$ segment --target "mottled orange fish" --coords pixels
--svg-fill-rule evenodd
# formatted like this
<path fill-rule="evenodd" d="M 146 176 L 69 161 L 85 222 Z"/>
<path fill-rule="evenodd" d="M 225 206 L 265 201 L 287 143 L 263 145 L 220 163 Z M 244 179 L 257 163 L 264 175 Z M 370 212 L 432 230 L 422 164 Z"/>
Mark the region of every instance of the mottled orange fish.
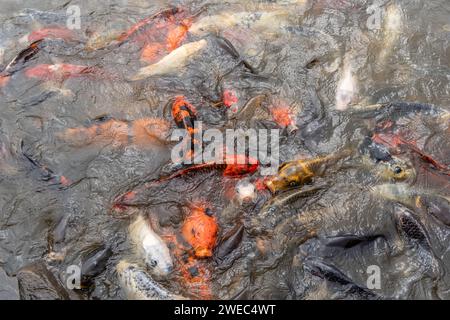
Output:
<path fill-rule="evenodd" d="M 97 68 L 88 66 L 67 64 L 41 64 L 34 67 L 29 68 L 25 71 L 25 75 L 30 78 L 34 78 L 49 81 L 63 81 L 69 78 L 83 77 L 92 76 L 100 73 Z"/>
<path fill-rule="evenodd" d="M 200 204 L 192 205 L 192 210 L 185 220 L 181 230 L 184 240 L 191 245 L 194 251 L 194 255 L 198 258 L 206 258 L 212 256 L 212 252 L 216 244 L 218 229 L 218 225 L 215 217 L 214 217 L 212 209 L 205 205 Z"/>
<path fill-rule="evenodd" d="M 97 142 L 106 142 L 111 143 L 115 146 L 122 146 L 132 144 L 141 147 L 151 146 L 158 142 L 164 142 L 170 128 L 170 124 L 166 120 L 157 118 L 145 118 L 132 121 L 110 120 L 84 128 L 71 128 L 59 135 L 59 138 L 76 146 L 82 146 Z"/>
<path fill-rule="evenodd" d="M 73 30 L 63 27 L 56 26 L 54 27 L 50 27 L 37 30 L 34 31 L 30 33 L 27 37 L 28 42 L 34 42 L 39 40 L 50 39 L 60 39 L 69 41 L 72 40 L 76 39 L 76 36 Z"/>
<path fill-rule="evenodd" d="M 116 39 L 121 43 L 130 40 L 134 41 L 143 47 L 141 54 L 141 61 L 148 63 L 155 63 L 163 57 L 180 46 L 186 37 L 189 29 L 192 23 L 192 18 L 187 18 L 185 12 L 178 8 L 171 8 L 150 17 L 143 19 L 121 35 Z"/>

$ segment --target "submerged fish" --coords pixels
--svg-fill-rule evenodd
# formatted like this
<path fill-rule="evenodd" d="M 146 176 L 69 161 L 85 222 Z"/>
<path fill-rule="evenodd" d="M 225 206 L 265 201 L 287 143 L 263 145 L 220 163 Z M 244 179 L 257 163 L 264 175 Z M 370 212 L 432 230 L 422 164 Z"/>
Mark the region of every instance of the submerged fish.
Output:
<path fill-rule="evenodd" d="M 37 261 L 20 269 L 17 274 L 18 285 L 19 289 L 20 299 L 25 300 L 69 300 L 71 297 L 61 283 L 48 269 L 43 261 Z"/>
<path fill-rule="evenodd" d="M 0 87 L 5 86 L 9 81 L 11 76 L 15 73 L 23 68 L 26 62 L 33 58 L 40 50 L 39 46 L 42 40 L 39 40 L 32 43 L 26 48 L 17 54 L 11 62 L 1 71 L 0 76 Z"/>
<path fill-rule="evenodd" d="M 239 246 L 242 240 L 244 233 L 244 224 L 239 224 L 224 235 L 221 238 L 220 242 L 215 250 L 214 255 L 215 259 L 220 262 L 225 259 L 227 255 L 228 255 L 235 249 Z"/>
<path fill-rule="evenodd" d="M 346 293 L 354 295 L 361 299 L 380 299 L 379 295 L 362 286 L 357 284 L 347 276 L 339 270 L 333 266 L 328 264 L 323 261 L 319 259 L 315 259 L 309 258 L 305 263 L 305 269 L 309 271 L 313 275 L 325 280 L 346 287 Z"/>
<path fill-rule="evenodd" d="M 216 244 L 218 229 L 218 225 L 216 219 L 213 214 L 212 210 L 204 205 L 193 205 L 191 210 L 184 222 L 181 230 L 183 237 L 192 247 L 197 258 L 204 258 L 211 257 L 214 248 Z"/>
<path fill-rule="evenodd" d="M 179 72 L 185 67 L 191 58 L 205 48 L 208 42 L 205 39 L 195 42 L 188 43 L 176 49 L 156 63 L 140 69 L 138 73 L 130 79 L 133 81 L 141 80 L 152 76 L 170 74 L 170 73 Z"/>
<path fill-rule="evenodd" d="M 25 71 L 25 75 L 29 78 L 34 78 L 47 81 L 63 81 L 67 79 L 72 78 L 91 77 L 96 75 L 100 75 L 100 71 L 98 68 L 80 65 L 64 64 L 41 64 L 34 67 L 29 68 Z"/>
<path fill-rule="evenodd" d="M 93 279 L 95 277 L 102 273 L 106 268 L 109 259 L 113 253 L 111 249 L 108 245 L 101 245 L 91 250 L 84 255 L 81 266 L 82 284 L 87 286 Z"/>
<path fill-rule="evenodd" d="M 393 155 L 389 161 L 382 162 L 378 162 L 375 166 L 375 170 L 378 176 L 384 181 L 408 181 L 413 180 L 416 176 L 416 172 L 412 164 L 408 161 L 406 161 L 394 156 Z"/>
<path fill-rule="evenodd" d="M 389 200 L 398 202 L 414 210 L 421 210 L 433 216 L 439 221 L 448 226 L 450 226 L 450 198 L 438 194 L 432 191 L 425 191 L 413 188 L 406 184 L 399 183 L 397 184 L 384 184 L 376 186 L 372 189 L 375 193 Z"/>
<path fill-rule="evenodd" d="M 139 147 L 148 147 L 154 146 L 155 142 L 164 143 L 170 129 L 170 123 L 164 119 L 154 118 L 144 118 L 131 121 L 126 121 L 110 119 L 91 126 L 86 128 L 70 128 L 57 135 L 60 139 L 74 146 L 85 146 L 93 143 L 106 142 L 111 143 L 115 146 L 124 146 L 129 144 L 133 144 Z"/>
<path fill-rule="evenodd" d="M 40 40 L 51 39 L 60 39 L 68 41 L 72 41 L 77 39 L 77 37 L 73 30 L 71 30 L 65 27 L 56 26 L 52 27 L 48 27 L 35 30 L 21 38 L 21 42 L 30 43 Z"/>
<path fill-rule="evenodd" d="M 120 284 L 126 295 L 128 300 L 184 300 L 184 298 L 180 296 L 172 294 L 166 289 L 161 286 L 156 282 L 142 269 L 138 265 L 129 263 L 129 262 L 123 260 L 118 263 L 116 268 Z"/>
<path fill-rule="evenodd" d="M 173 270 L 173 262 L 168 248 L 164 241 L 152 230 L 149 224 L 141 214 L 136 219 L 129 227 L 129 233 L 130 239 L 135 248 L 137 255 L 143 259 L 148 267 L 149 267 L 155 275 L 167 275 Z"/>
<path fill-rule="evenodd" d="M 313 178 L 323 175 L 328 167 L 334 162 L 346 157 L 350 154 L 349 149 L 335 154 L 319 158 L 293 161 L 283 163 L 279 168 L 276 176 L 266 181 L 266 185 L 272 193 L 301 186 L 312 181 Z"/>
<path fill-rule="evenodd" d="M 219 33 L 228 29 L 235 28 L 247 28 L 259 33 L 266 34 L 278 33 L 282 31 L 283 28 L 289 26 L 289 22 L 288 20 L 290 12 L 287 10 L 271 10 L 273 11 L 249 12 L 224 12 L 217 15 L 207 16 L 200 19 L 191 26 L 189 32 L 197 36 L 204 36 L 211 33 Z"/>
<path fill-rule="evenodd" d="M 355 77 L 352 72 L 351 67 L 347 65 L 345 65 L 340 79 L 338 83 L 336 91 L 335 104 L 337 110 L 347 110 L 348 106 L 356 102 L 355 98 L 357 94 L 357 82 Z"/>

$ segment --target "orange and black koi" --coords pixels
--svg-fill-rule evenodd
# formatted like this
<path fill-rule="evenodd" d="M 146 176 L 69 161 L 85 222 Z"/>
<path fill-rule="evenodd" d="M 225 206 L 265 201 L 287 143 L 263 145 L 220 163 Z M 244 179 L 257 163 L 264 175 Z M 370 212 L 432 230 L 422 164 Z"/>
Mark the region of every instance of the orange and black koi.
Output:
<path fill-rule="evenodd" d="M 176 178 L 182 177 L 192 173 L 197 173 L 202 171 L 221 170 L 223 177 L 234 178 L 238 178 L 256 172 L 259 166 L 259 162 L 255 159 L 242 155 L 226 155 L 223 163 L 217 163 L 213 162 L 191 166 L 180 170 L 168 176 L 160 178 L 157 180 L 147 182 L 135 190 L 129 191 L 115 198 L 113 202 L 113 211 L 123 211 L 128 207 L 133 207 L 141 205 L 146 205 L 144 198 L 146 193 L 152 188 Z"/>
<path fill-rule="evenodd" d="M 186 99 L 182 96 L 177 96 L 172 106 L 172 116 L 178 128 L 186 129 L 191 136 L 195 133 L 194 128 L 194 123 L 197 119 L 197 113 L 196 109 L 193 105 L 186 101 Z"/>

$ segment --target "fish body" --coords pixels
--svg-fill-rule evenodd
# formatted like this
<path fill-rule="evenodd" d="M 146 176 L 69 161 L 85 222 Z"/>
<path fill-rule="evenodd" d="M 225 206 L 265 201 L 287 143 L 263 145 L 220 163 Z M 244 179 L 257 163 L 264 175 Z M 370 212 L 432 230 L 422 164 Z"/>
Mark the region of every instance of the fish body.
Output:
<path fill-rule="evenodd" d="M 379 295 L 371 291 L 370 290 L 355 283 L 348 277 L 339 270 L 333 266 L 326 263 L 318 259 L 308 259 L 305 264 L 305 268 L 313 275 L 330 282 L 343 286 L 347 288 L 346 293 L 353 294 L 362 299 L 380 299 Z"/>
<path fill-rule="evenodd" d="M 37 261 L 20 269 L 17 274 L 19 292 L 21 300 L 68 300 L 72 297 L 69 294 L 57 278 L 49 271 L 44 262 L 40 261 Z"/>
<path fill-rule="evenodd" d="M 130 79 L 133 81 L 141 80 L 152 76 L 169 74 L 180 71 L 184 68 L 191 58 L 205 48 L 208 42 L 205 39 L 195 42 L 188 43 L 174 50 L 166 56 L 156 63 L 140 69 L 138 73 Z"/>
<path fill-rule="evenodd" d="M 173 262 L 168 248 L 164 241 L 152 230 L 149 224 L 141 214 L 136 219 L 129 227 L 129 237 L 135 248 L 137 255 L 143 259 L 147 266 L 151 269 L 154 274 L 164 276 L 169 274 L 173 268 Z"/>
<path fill-rule="evenodd" d="M 422 210 L 428 214 L 430 214 L 443 224 L 450 226 L 450 198 L 428 191 L 428 192 L 412 188 L 408 185 L 403 183 L 398 183 L 396 184 L 384 184 L 373 187 L 373 190 L 376 194 L 391 201 L 396 201 L 413 210 Z"/>
<path fill-rule="evenodd" d="M 216 219 L 213 215 L 211 209 L 203 206 L 194 206 L 192 210 L 185 220 L 182 227 L 181 232 L 183 237 L 187 243 L 192 246 L 194 253 L 197 258 L 206 258 L 211 257 L 214 248 L 216 244 L 218 229 L 218 225 Z"/>
<path fill-rule="evenodd" d="M 357 83 L 356 79 L 351 70 L 350 66 L 344 66 L 344 68 L 341 79 L 339 80 L 336 92 L 335 102 L 337 110 L 343 110 L 347 109 L 349 105 L 353 104 L 355 102 L 355 98 L 357 94 Z"/>
<path fill-rule="evenodd" d="M 229 254 L 240 245 L 244 234 L 244 224 L 238 225 L 223 236 L 220 242 L 215 251 L 214 255 L 216 260 L 220 261 L 224 260 L 228 254 Z"/>
<path fill-rule="evenodd" d="M 191 104 L 182 96 L 177 96 L 172 106 L 172 116 L 178 128 L 186 129 L 191 136 L 195 133 L 194 128 L 194 123 L 197 119 L 197 112 L 195 107 Z"/>
<path fill-rule="evenodd" d="M 68 41 L 76 40 L 76 36 L 73 30 L 63 27 L 46 27 L 48 28 L 44 28 L 36 30 L 32 32 L 28 35 L 26 36 L 26 40 L 30 43 L 40 40 L 51 39 L 60 39 Z"/>
<path fill-rule="evenodd" d="M 124 146 L 129 144 L 133 144 L 140 147 L 151 146 L 156 142 L 164 142 L 170 128 L 169 123 L 163 119 L 153 118 L 143 118 L 131 121 L 124 121 L 111 119 L 103 122 L 97 123 L 89 127 L 81 128 L 71 128 L 66 130 L 58 135 L 59 138 L 75 146 L 83 146 L 98 142 L 111 142 L 116 146 Z"/>
<path fill-rule="evenodd" d="M 63 81 L 69 78 L 78 78 L 92 76 L 98 74 L 98 70 L 93 67 L 79 65 L 65 64 L 41 64 L 34 67 L 29 68 L 25 71 L 25 75 L 29 78 L 33 78 L 48 81 Z"/>
<path fill-rule="evenodd" d="M 265 182 L 269 190 L 273 193 L 291 188 L 298 187 L 308 183 L 315 177 L 323 175 L 327 168 L 331 163 L 340 159 L 348 155 L 349 151 L 345 151 L 338 154 L 311 159 L 286 162 L 281 165 L 278 170 L 278 174 Z"/>
<path fill-rule="evenodd" d="M 197 36 L 204 36 L 211 33 L 219 33 L 226 30 L 234 28 L 247 28 L 257 32 L 265 34 L 278 33 L 285 27 L 289 25 L 288 21 L 289 11 L 282 9 L 283 10 L 278 10 L 255 12 L 224 12 L 217 15 L 207 16 L 200 19 L 191 26 L 189 32 Z"/>
<path fill-rule="evenodd" d="M 120 284 L 128 299 L 131 300 L 181 300 L 185 298 L 171 293 L 166 289 L 160 285 L 149 275 L 141 268 L 137 264 L 132 264 L 122 260 L 118 264 L 116 268 Z"/>

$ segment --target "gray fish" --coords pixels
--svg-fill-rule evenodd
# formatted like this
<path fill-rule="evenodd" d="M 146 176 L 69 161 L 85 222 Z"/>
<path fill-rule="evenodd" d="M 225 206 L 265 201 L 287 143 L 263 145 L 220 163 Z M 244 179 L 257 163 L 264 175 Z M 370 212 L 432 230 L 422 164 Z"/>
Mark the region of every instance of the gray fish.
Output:
<path fill-rule="evenodd" d="M 357 284 L 347 276 L 335 267 L 319 259 L 314 259 L 310 258 L 305 261 L 305 269 L 313 275 L 330 282 L 346 287 L 346 292 L 349 294 L 355 295 L 359 298 L 364 299 L 380 299 L 381 297 L 377 294 L 362 286 Z"/>
<path fill-rule="evenodd" d="M 57 278 L 50 272 L 42 261 L 37 261 L 20 269 L 17 274 L 19 289 L 20 299 L 25 300 L 69 300 L 70 298 L 69 294 Z"/>
<path fill-rule="evenodd" d="M 215 251 L 215 258 L 219 261 L 225 259 L 227 255 L 231 253 L 232 251 L 238 247 L 242 240 L 244 232 L 244 227 L 241 223 L 240 225 L 238 225 L 229 232 L 223 236 L 221 241 L 217 247 Z"/>
<path fill-rule="evenodd" d="M 101 245 L 86 254 L 82 261 L 81 270 L 82 279 L 84 283 L 88 282 L 94 277 L 95 277 L 104 271 L 109 259 L 113 253 L 110 247 L 106 245 Z"/>
<path fill-rule="evenodd" d="M 152 277 L 137 265 L 129 263 L 123 260 L 117 264 L 117 270 L 120 283 L 129 300 L 183 300 L 184 298 L 180 296 L 172 294 L 166 289 L 161 286 L 151 278 Z"/>

